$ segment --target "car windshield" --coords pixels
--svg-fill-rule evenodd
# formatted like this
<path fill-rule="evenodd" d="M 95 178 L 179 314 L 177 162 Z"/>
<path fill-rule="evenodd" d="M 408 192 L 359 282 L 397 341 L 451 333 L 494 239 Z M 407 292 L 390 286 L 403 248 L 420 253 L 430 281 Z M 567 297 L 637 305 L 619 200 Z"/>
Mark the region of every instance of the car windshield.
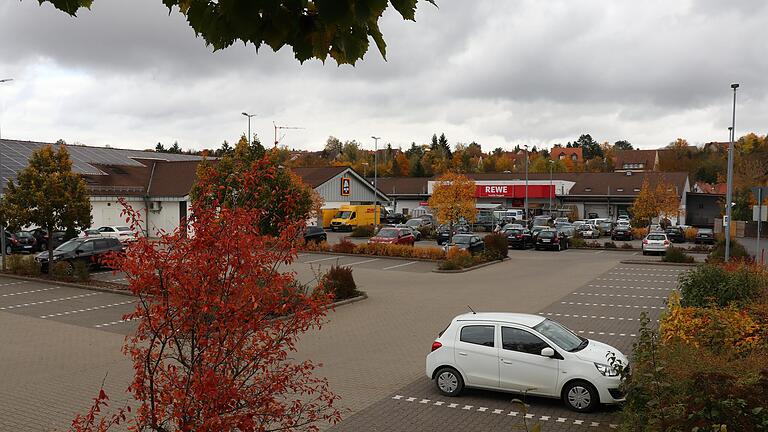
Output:
<path fill-rule="evenodd" d="M 470 242 L 470 236 L 457 235 L 459 236 L 453 236 L 453 242 L 457 244 L 469 244 Z"/>
<path fill-rule="evenodd" d="M 386 238 L 395 238 L 397 237 L 399 232 L 397 229 L 390 228 L 388 229 L 383 229 L 379 232 L 377 236 L 379 237 Z"/>
<path fill-rule="evenodd" d="M 593 228 L 589 225 L 583 224 L 581 225 L 579 225 L 578 230 L 583 231 L 591 230 Z"/>
<path fill-rule="evenodd" d="M 700 229 L 699 232 L 699 234 L 712 234 L 713 230 L 709 229 Z"/>
<path fill-rule="evenodd" d="M 647 239 L 649 240 L 653 240 L 657 241 L 666 240 L 666 236 L 657 234 L 650 234 L 652 235 L 648 235 Z"/>
<path fill-rule="evenodd" d="M 522 234 L 522 230 L 520 229 L 508 229 L 504 232 L 508 235 L 518 235 Z"/>
<path fill-rule="evenodd" d="M 553 231 L 543 231 L 539 233 L 539 238 L 547 239 L 548 238 L 553 238 L 555 234 Z"/>
<path fill-rule="evenodd" d="M 421 219 L 411 219 L 406 222 L 406 225 L 410 227 L 418 227 L 420 226 L 422 222 Z M 447 226 L 446 229 L 448 229 Z"/>
<path fill-rule="evenodd" d="M 16 237 L 19 238 L 28 238 L 32 237 L 32 235 L 31 233 L 22 231 L 23 232 L 19 232 L 15 233 Z"/>
<path fill-rule="evenodd" d="M 337 218 L 346 219 L 350 217 L 352 212 L 350 211 L 338 211 L 335 217 Z"/>
<path fill-rule="evenodd" d="M 77 249 L 83 242 L 83 240 L 77 239 L 73 239 L 62 244 L 55 249 L 56 251 L 61 252 L 71 252 Z"/>
<path fill-rule="evenodd" d="M 577 351 L 587 345 L 583 342 L 587 340 L 581 338 L 565 327 L 558 323 L 548 319 L 546 319 L 532 328 L 553 342 L 559 347 L 570 352 Z"/>

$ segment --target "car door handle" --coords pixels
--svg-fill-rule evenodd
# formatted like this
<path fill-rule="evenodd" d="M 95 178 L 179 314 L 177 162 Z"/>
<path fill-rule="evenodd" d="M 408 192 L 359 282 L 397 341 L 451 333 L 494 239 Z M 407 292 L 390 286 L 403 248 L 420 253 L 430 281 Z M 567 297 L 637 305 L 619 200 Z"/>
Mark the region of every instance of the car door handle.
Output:
<path fill-rule="evenodd" d="M 513 362 L 503 359 L 500 359 L 501 362 L 505 364 L 513 364 Z"/>
<path fill-rule="evenodd" d="M 459 352 L 457 353 L 461 356 L 467 356 L 467 353 L 465 352 Z"/>

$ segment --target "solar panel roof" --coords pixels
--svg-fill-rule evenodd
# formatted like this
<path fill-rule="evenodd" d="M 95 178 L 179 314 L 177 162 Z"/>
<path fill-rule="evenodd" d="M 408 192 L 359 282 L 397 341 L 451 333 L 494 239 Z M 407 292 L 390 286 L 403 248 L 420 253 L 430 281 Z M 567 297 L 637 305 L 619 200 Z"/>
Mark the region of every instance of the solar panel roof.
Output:
<path fill-rule="evenodd" d="M 83 174 L 100 175 L 104 173 L 94 165 L 143 166 L 135 159 L 154 159 L 168 161 L 177 161 L 200 160 L 199 156 L 179 154 L 161 153 L 149 151 L 95 147 L 80 145 L 67 145 L 74 171 Z M 59 145 L 49 143 L 1 139 L 0 144 L 0 177 L 4 186 L 10 178 L 15 178 L 18 172 L 25 168 L 33 151 L 50 144 L 57 150 Z"/>

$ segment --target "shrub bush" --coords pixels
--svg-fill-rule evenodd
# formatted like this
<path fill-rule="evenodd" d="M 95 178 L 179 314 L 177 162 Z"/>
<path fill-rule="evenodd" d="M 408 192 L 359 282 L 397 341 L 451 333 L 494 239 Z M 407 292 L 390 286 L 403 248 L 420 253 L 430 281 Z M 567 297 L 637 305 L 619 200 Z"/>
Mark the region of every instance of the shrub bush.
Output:
<path fill-rule="evenodd" d="M 364 238 L 373 236 L 375 230 L 373 225 L 361 225 L 355 227 L 352 231 L 350 235 L 352 237 L 360 237 Z"/>
<path fill-rule="evenodd" d="M 582 248 L 587 247 L 586 242 L 581 236 L 577 235 L 570 239 L 570 246 L 576 248 Z"/>
<path fill-rule="evenodd" d="M 622 249 L 634 249 L 634 248 L 630 243 L 624 242 L 621 246 Z"/>
<path fill-rule="evenodd" d="M 585 242 L 585 247 L 592 248 L 600 248 L 604 247 L 597 241 L 595 240 L 591 240 L 593 241 Z"/>
<path fill-rule="evenodd" d="M 350 267 L 346 267 L 335 265 L 333 265 L 323 276 L 321 280 L 322 286 L 324 291 L 333 295 L 335 300 L 342 300 L 354 297 L 358 295 L 357 287 L 353 277 L 352 270 Z"/>
<path fill-rule="evenodd" d="M 690 246 L 686 249 L 691 252 L 711 252 L 712 248 L 712 247 L 705 245 L 701 244 L 697 244 L 697 245 Z"/>
<path fill-rule="evenodd" d="M 699 230 L 693 227 L 689 227 L 684 230 L 684 235 L 686 243 L 687 242 L 693 243 L 695 240 L 696 236 Z"/>
<path fill-rule="evenodd" d="M 341 239 L 338 243 L 332 246 L 332 251 L 339 253 L 353 253 L 355 248 L 355 244 L 350 241 L 345 239 Z"/>
<path fill-rule="evenodd" d="M 661 261 L 675 263 L 694 263 L 694 258 L 686 253 L 682 248 L 673 247 L 669 247 L 666 252 Z"/>
<path fill-rule="evenodd" d="M 86 262 L 80 260 L 76 260 L 73 264 L 72 272 L 72 276 L 75 281 L 80 282 L 86 282 L 90 280 L 90 274 L 88 266 Z"/>
<path fill-rule="evenodd" d="M 456 248 L 451 248 L 446 255 L 446 260 L 440 263 L 439 268 L 443 270 L 450 270 L 468 268 L 481 262 L 483 258 L 473 256 L 467 251 Z"/>
<path fill-rule="evenodd" d="M 612 241 L 608 241 L 603 244 L 603 247 L 607 249 L 611 248 L 613 249 L 617 248 L 617 245 Z"/>
<path fill-rule="evenodd" d="M 65 261 L 60 261 L 53 264 L 50 269 L 49 274 L 54 278 L 59 280 L 68 281 L 72 281 L 73 277 L 74 267 L 72 263 Z"/>
<path fill-rule="evenodd" d="M 484 239 L 486 257 L 490 260 L 502 260 L 508 256 L 508 238 L 506 235 L 498 233 L 493 233 L 485 236 Z"/>
<path fill-rule="evenodd" d="M 747 251 L 744 246 L 734 239 L 731 239 L 730 246 L 730 257 L 733 259 L 751 259 L 751 255 Z M 725 239 L 718 239 L 708 257 L 708 262 L 720 262 L 724 261 L 725 251 Z"/>
<path fill-rule="evenodd" d="M 331 246 L 325 241 L 322 242 L 308 241 L 300 248 L 305 251 L 316 252 L 327 252 L 331 251 Z"/>
<path fill-rule="evenodd" d="M 760 266 L 744 263 L 732 263 L 727 266 L 711 264 L 702 265 L 680 276 L 679 289 L 682 296 L 681 304 L 687 307 L 691 306 L 702 307 L 713 306 L 746 305 L 764 295 L 768 284 L 768 275 L 765 269 Z"/>
<path fill-rule="evenodd" d="M 34 256 L 30 255 L 25 256 L 21 255 L 11 255 L 6 257 L 9 271 L 14 274 L 26 276 L 38 276 L 41 272 L 41 267 L 39 263 L 35 261 Z"/>
<path fill-rule="evenodd" d="M 649 228 L 645 227 L 646 228 L 632 228 L 631 230 L 633 238 L 637 240 L 640 240 L 645 238 L 649 231 Z"/>
<path fill-rule="evenodd" d="M 435 247 L 415 247 L 403 245 L 375 244 L 356 244 L 352 253 L 359 254 L 382 256 L 426 259 L 437 260 L 445 259 L 445 253 L 441 248 Z"/>
<path fill-rule="evenodd" d="M 421 240 L 432 240 L 436 239 L 436 232 L 434 228 L 429 226 L 425 226 L 418 228 L 418 230 L 421 235 Z"/>

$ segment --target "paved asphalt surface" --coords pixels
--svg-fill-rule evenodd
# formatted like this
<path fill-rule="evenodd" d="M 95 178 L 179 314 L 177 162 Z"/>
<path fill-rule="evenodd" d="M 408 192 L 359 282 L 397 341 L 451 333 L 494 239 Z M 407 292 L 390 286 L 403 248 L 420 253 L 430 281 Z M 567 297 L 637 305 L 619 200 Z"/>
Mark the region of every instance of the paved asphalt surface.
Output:
<path fill-rule="evenodd" d="M 629 354 L 641 311 L 647 311 L 655 321 L 664 307 L 663 298 L 674 288 L 676 277 L 685 268 L 618 264 L 622 258 L 652 259 L 626 252 L 573 250 L 558 252 L 510 251 L 511 260 L 471 272 L 452 275 L 432 273 L 434 262 L 302 253 L 291 267 L 301 281 L 309 282 L 326 267 L 337 263 L 353 267 L 358 285 L 370 295 L 366 301 L 335 308 L 322 330 L 310 332 L 300 343 L 297 359 L 309 358 L 325 364 L 318 373 L 328 378 L 334 391 L 341 395 L 345 420 L 331 429 L 337 431 L 508 431 L 524 417 L 521 409 L 510 404 L 511 395 L 472 390 L 454 399 L 441 396 L 423 374 L 424 358 L 436 333 L 469 304 L 479 310 L 499 310 L 545 314 L 590 338 L 606 342 Z M 130 378 L 130 364 L 119 351 L 125 337 L 135 327 L 122 316 L 133 309 L 133 297 L 122 295 L 0 277 L 0 383 L 0 431 L 36 431 L 66 428 L 73 413 L 87 408 L 106 375 L 105 387 L 114 401 L 121 397 Z M 546 430 L 598 430 L 616 423 L 616 408 L 604 408 L 593 414 L 575 414 L 563 408 L 559 400 L 530 399 L 529 419 L 542 423 Z M 102 272 L 93 277 L 117 283 L 125 282 L 122 274 Z"/>

